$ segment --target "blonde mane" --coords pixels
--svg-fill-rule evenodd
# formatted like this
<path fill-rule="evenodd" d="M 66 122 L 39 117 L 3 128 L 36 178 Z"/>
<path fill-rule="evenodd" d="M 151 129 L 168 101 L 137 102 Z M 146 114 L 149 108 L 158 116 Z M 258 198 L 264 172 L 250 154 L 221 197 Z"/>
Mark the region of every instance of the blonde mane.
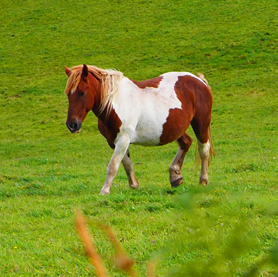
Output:
<path fill-rule="evenodd" d="M 101 84 L 101 96 L 100 94 L 101 103 L 99 108 L 99 112 L 102 113 L 106 107 L 107 109 L 107 114 L 109 114 L 112 108 L 112 101 L 117 92 L 119 87 L 119 83 L 122 79 L 124 77 L 123 73 L 115 70 L 107 69 L 105 70 L 91 65 L 87 65 L 89 73 L 93 74 L 96 78 L 100 80 Z M 70 69 L 71 73 L 68 79 L 67 86 L 66 84 L 65 94 L 69 95 L 70 93 L 74 93 L 81 80 L 82 74 L 83 65 L 79 65 L 73 67 Z"/>

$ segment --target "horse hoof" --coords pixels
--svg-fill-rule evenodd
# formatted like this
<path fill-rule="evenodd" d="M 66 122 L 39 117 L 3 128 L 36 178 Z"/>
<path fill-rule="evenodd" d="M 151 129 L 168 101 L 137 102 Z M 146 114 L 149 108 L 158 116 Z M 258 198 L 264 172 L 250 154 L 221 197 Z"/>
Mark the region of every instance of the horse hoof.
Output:
<path fill-rule="evenodd" d="M 140 186 L 138 185 L 130 185 L 130 188 L 134 189 L 134 190 L 138 188 Z"/>
<path fill-rule="evenodd" d="M 172 189 L 173 188 L 175 188 L 179 186 L 183 183 L 183 178 L 182 177 L 176 180 L 171 182 Z"/>
<path fill-rule="evenodd" d="M 208 180 L 204 179 L 201 180 L 200 178 L 199 183 L 200 185 L 207 186 L 208 182 Z"/>
<path fill-rule="evenodd" d="M 134 183 L 136 182 L 132 183 L 129 183 L 129 186 L 133 189 L 137 189 L 139 187 L 139 183 L 138 182 Z"/>
<path fill-rule="evenodd" d="M 109 195 L 110 194 L 110 190 L 108 190 L 102 189 L 100 193 L 102 195 Z"/>

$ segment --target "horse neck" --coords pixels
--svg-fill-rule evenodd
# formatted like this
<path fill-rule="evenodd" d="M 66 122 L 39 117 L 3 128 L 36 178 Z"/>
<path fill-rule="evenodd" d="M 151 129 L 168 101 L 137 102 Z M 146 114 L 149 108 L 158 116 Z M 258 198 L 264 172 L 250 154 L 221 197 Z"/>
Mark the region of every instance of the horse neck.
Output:
<path fill-rule="evenodd" d="M 102 96 L 102 85 L 101 80 L 97 79 L 96 78 L 92 76 L 90 79 L 90 83 L 91 91 L 93 95 L 94 99 L 94 104 L 92 110 L 96 117 L 97 117 L 104 123 L 108 121 L 109 116 L 107 107 L 105 107 L 101 112 Z"/>
<path fill-rule="evenodd" d="M 93 109 L 94 114 L 104 123 L 109 121 L 111 118 L 111 113 L 113 118 L 115 112 L 112 105 L 112 99 L 109 99 L 107 103 L 105 104 L 106 106 L 102 107 L 104 99 L 101 97 L 105 97 L 106 96 L 102 95 L 102 85 L 101 81 L 97 80 L 98 81 L 98 85 L 95 94 L 95 103 Z M 118 81 L 121 82 L 122 82 L 122 80 Z M 122 78 L 125 79 L 127 78 Z"/>
<path fill-rule="evenodd" d="M 101 104 L 101 81 L 95 78 L 94 76 L 90 75 L 89 80 L 89 86 L 93 95 L 94 99 L 94 104 L 92 110 L 97 117 L 98 117 L 99 113 L 99 109 Z"/>

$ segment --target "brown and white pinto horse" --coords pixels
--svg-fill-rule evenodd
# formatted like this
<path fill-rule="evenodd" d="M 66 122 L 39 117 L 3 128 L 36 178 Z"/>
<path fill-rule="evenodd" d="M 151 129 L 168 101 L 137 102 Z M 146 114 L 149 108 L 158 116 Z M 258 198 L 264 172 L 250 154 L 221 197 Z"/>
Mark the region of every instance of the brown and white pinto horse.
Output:
<path fill-rule="evenodd" d="M 192 142 L 192 138 L 186 133 L 187 128 L 191 125 L 198 140 L 198 148 L 201 159 L 201 171 L 199 182 L 205 186 L 208 182 L 208 168 L 210 155 L 213 154 L 210 129 L 212 104 L 212 94 L 209 86 L 203 75 L 196 76 L 187 72 L 174 72 L 166 73 L 156 78 L 139 82 L 124 77 L 122 73 L 114 70 L 105 70 L 92 66 L 80 65 L 70 69 L 65 66 L 65 72 L 69 76 L 65 92 L 68 96 L 69 102 L 68 116 L 66 124 L 71 133 L 80 132 L 82 123 L 88 112 L 92 110 L 98 118 L 98 126 L 101 133 L 107 140 L 110 147 L 115 150 L 107 168 L 107 177 L 100 194 L 109 194 L 112 182 L 122 161 L 129 181 L 129 187 L 136 188 L 140 185 L 135 176 L 129 153 L 129 144 L 136 144 L 147 146 L 165 145 L 174 141 L 178 141 L 179 149 L 169 168 L 171 186 L 176 187 L 182 183 L 181 169 L 186 154 Z"/>

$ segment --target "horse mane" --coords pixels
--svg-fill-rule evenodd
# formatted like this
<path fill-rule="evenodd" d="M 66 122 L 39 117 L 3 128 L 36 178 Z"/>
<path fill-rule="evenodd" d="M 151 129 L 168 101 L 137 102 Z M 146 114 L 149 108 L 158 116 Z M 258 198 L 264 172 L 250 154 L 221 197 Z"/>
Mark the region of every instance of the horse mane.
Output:
<path fill-rule="evenodd" d="M 112 108 L 112 101 L 115 95 L 117 94 L 119 86 L 119 82 L 123 79 L 124 76 L 122 72 L 110 69 L 102 69 L 91 65 L 87 65 L 89 73 L 90 73 L 100 80 L 101 84 L 101 98 L 100 96 L 101 101 L 99 111 L 101 114 L 107 107 L 107 115 L 109 114 Z M 67 86 L 66 84 L 65 94 L 68 95 L 74 92 L 81 81 L 83 65 L 78 65 L 70 68 L 71 73 L 68 79 Z"/>

